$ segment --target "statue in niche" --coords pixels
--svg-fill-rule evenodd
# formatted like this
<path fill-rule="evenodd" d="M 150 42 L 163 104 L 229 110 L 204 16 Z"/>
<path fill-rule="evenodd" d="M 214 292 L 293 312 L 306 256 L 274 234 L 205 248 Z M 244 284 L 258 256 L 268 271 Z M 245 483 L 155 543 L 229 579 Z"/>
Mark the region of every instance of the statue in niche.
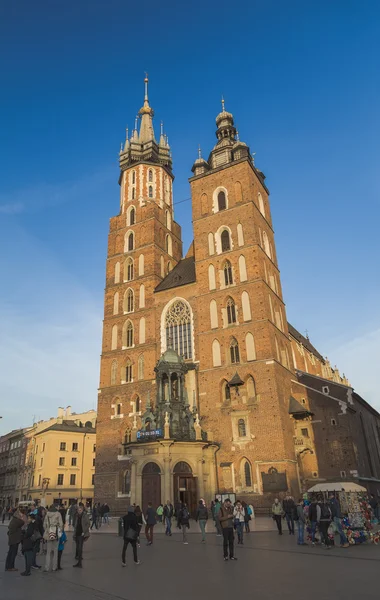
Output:
<path fill-rule="evenodd" d="M 178 400 L 178 379 L 176 378 L 174 379 L 172 379 L 171 386 L 171 394 L 172 400 Z"/>

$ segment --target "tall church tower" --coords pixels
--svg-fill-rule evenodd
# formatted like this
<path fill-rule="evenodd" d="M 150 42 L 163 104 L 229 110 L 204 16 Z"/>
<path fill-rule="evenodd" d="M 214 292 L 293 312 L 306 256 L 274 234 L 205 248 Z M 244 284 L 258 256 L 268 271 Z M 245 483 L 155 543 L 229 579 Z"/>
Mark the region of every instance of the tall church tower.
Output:
<path fill-rule="evenodd" d="M 135 434 L 147 400 L 152 392 L 152 381 L 157 360 L 161 353 L 161 347 L 156 335 L 156 314 L 154 304 L 154 290 L 180 259 L 182 254 L 181 227 L 174 221 L 172 185 L 173 181 L 171 151 L 162 126 L 159 141 L 155 138 L 153 123 L 154 113 L 148 98 L 148 79 L 146 76 L 144 103 L 138 114 L 131 137 L 127 135 L 126 140 L 120 151 L 120 213 L 110 219 L 106 273 L 105 302 L 99 394 L 98 400 L 97 443 L 97 459 L 95 485 L 96 498 L 107 498 L 115 504 L 115 493 L 122 496 L 123 482 L 117 481 L 118 476 L 116 466 L 121 452 L 121 443 Z"/>
<path fill-rule="evenodd" d="M 248 499 L 252 493 L 265 494 L 291 488 L 296 494 L 299 487 L 293 440 L 294 430 L 288 413 L 293 373 L 290 361 L 291 352 L 276 252 L 269 201 L 269 192 L 265 184 L 265 176 L 255 165 L 248 146 L 239 140 L 232 113 L 226 112 L 223 101 L 222 111 L 216 118 L 217 142 L 206 161 L 199 155 L 192 168 L 191 188 L 193 215 L 195 267 L 196 271 L 199 357 L 199 384 L 202 425 L 211 439 L 219 438 L 220 448 L 218 455 L 219 488 L 227 493 L 233 491 Z"/>

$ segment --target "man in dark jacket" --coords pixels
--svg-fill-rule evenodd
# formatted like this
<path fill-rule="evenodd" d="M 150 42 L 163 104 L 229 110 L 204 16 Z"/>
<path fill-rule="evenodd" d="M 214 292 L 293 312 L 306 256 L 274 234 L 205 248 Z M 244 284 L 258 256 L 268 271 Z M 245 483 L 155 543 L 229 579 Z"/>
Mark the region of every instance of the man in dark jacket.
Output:
<path fill-rule="evenodd" d="M 33 549 L 35 541 L 34 539 L 34 535 L 37 530 L 34 514 L 28 514 L 28 523 L 26 531 L 24 533 L 22 541 L 22 550 L 24 555 L 25 561 L 25 571 L 20 574 L 23 576 L 31 576 L 31 569 L 33 562 Z"/>
<path fill-rule="evenodd" d="M 172 535 L 171 531 L 172 519 L 174 513 L 174 509 L 172 504 L 171 504 L 169 500 L 167 500 L 167 502 L 164 507 L 163 511 L 163 515 L 165 522 L 166 529 L 165 530 L 165 534 L 170 536 Z"/>
<path fill-rule="evenodd" d="M 22 528 L 25 524 L 26 519 L 24 513 L 18 510 L 14 515 L 8 526 L 8 542 L 9 548 L 8 553 L 6 558 L 5 571 L 19 571 L 15 566 L 15 560 L 17 556 L 18 547 L 22 539 Z"/>
<path fill-rule="evenodd" d="M 188 543 L 187 541 L 186 530 L 191 527 L 189 522 L 190 516 L 188 508 L 186 503 L 182 503 L 180 509 L 177 514 L 177 523 L 178 527 L 182 530 L 183 540 L 183 542 L 186 546 Z"/>
<path fill-rule="evenodd" d="M 340 536 L 340 543 L 342 548 L 348 548 L 349 546 L 348 540 L 342 529 L 342 522 L 341 524 L 342 517 L 340 505 L 338 500 L 333 493 L 329 493 L 329 506 L 331 511 L 332 519 L 336 529 Z"/>
<path fill-rule="evenodd" d="M 208 518 L 208 510 L 203 500 L 200 500 L 199 503 L 196 515 L 196 521 L 198 521 L 202 535 L 202 543 L 205 543 L 206 539 L 206 534 L 205 530 Z"/>
<path fill-rule="evenodd" d="M 318 519 L 318 515 L 317 508 L 318 505 L 316 500 L 314 499 L 309 506 L 309 518 L 311 526 L 311 531 L 312 545 L 315 545 L 315 536 Z"/>
<path fill-rule="evenodd" d="M 76 555 L 77 563 L 72 566 L 82 568 L 83 546 L 84 542 L 89 538 L 90 523 L 89 518 L 84 508 L 83 503 L 79 503 L 77 514 L 76 523 L 74 533 L 74 538 L 76 545 Z"/>
<path fill-rule="evenodd" d="M 289 532 L 289 535 L 294 535 L 295 532 L 294 527 L 294 517 L 297 510 L 296 505 L 293 499 L 288 493 L 283 501 L 283 508 L 285 515 Z"/>
<path fill-rule="evenodd" d="M 145 517 L 146 521 L 145 533 L 147 541 L 147 545 L 152 545 L 153 543 L 153 530 L 156 523 L 156 512 L 153 508 L 151 502 L 149 502 Z"/>
<path fill-rule="evenodd" d="M 129 543 L 131 544 L 133 551 L 134 560 L 135 564 L 140 564 L 137 554 L 137 541 L 139 533 L 139 528 L 138 519 L 135 513 L 135 506 L 131 505 L 128 508 L 128 513 L 123 517 L 124 535 L 124 542 L 122 552 L 122 566 L 125 567 L 126 565 L 126 550 Z"/>
<path fill-rule="evenodd" d="M 370 505 L 373 513 L 373 515 L 378 521 L 379 519 L 379 505 L 378 501 L 373 493 L 371 493 L 371 496 L 369 502 Z"/>
<path fill-rule="evenodd" d="M 233 510 L 230 499 L 228 498 L 224 500 L 223 504 L 220 509 L 218 514 L 218 518 L 222 529 L 223 537 L 223 546 L 224 560 L 227 561 L 228 559 L 228 549 L 229 551 L 229 556 L 230 560 L 237 560 L 234 556 L 234 541 L 233 518 Z"/>

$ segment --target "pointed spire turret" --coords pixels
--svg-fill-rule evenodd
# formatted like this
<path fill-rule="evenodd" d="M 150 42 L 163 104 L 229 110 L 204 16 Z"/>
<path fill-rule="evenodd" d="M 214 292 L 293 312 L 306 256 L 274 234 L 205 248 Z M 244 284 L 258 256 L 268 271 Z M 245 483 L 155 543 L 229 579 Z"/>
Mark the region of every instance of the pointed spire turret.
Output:
<path fill-rule="evenodd" d="M 128 151 L 130 146 L 129 137 L 129 131 L 127 126 L 126 131 L 126 138 L 124 148 L 124 152 L 126 152 Z"/>
<path fill-rule="evenodd" d="M 159 145 L 162 147 L 166 147 L 166 138 L 164 134 L 163 122 L 162 120 L 160 125 L 161 129 L 160 134 L 160 138 Z"/>
<path fill-rule="evenodd" d="M 152 120 L 154 113 L 153 109 L 149 106 L 148 91 L 148 78 L 147 73 L 144 80 L 145 88 L 144 103 L 142 108 L 140 109 L 139 113 L 141 116 L 141 124 L 139 138 L 139 142 L 143 144 L 155 140 L 154 135 L 153 122 Z"/>

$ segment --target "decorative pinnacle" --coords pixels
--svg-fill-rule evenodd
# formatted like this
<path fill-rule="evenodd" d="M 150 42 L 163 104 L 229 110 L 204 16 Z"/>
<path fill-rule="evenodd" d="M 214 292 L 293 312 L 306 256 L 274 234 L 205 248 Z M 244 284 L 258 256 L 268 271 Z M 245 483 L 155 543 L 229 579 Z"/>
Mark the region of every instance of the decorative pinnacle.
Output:
<path fill-rule="evenodd" d="M 149 73 L 145 72 L 145 77 L 144 81 L 145 85 L 145 100 L 148 101 L 148 74 Z"/>
<path fill-rule="evenodd" d="M 129 130 L 127 125 L 126 130 L 126 140 L 128 140 L 129 134 Z"/>
<path fill-rule="evenodd" d="M 162 136 L 164 131 L 163 128 L 163 123 L 162 119 L 160 124 L 161 128 L 161 134 Z"/>
<path fill-rule="evenodd" d="M 201 147 L 199 143 L 198 148 L 198 157 L 199 159 L 202 158 L 201 153 Z"/>
<path fill-rule="evenodd" d="M 239 138 L 239 133 L 237 129 L 236 132 L 236 140 L 239 141 L 240 141 Z"/>
<path fill-rule="evenodd" d="M 135 120 L 135 125 L 134 129 L 137 130 L 137 127 L 138 117 L 139 119 L 138 115 L 136 115 Z"/>
<path fill-rule="evenodd" d="M 222 104 L 222 112 L 226 111 L 225 110 L 225 101 L 223 95 L 222 96 L 221 102 Z"/>

